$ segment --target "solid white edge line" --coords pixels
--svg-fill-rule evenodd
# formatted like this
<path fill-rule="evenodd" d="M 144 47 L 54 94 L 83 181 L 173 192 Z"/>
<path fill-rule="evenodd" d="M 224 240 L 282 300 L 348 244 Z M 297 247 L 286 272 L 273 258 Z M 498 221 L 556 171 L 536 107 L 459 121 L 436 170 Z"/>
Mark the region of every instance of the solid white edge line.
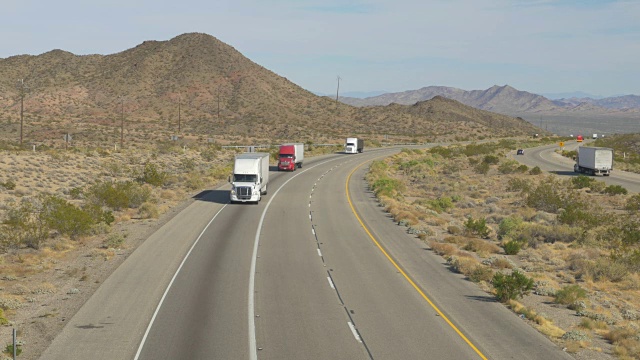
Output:
<path fill-rule="evenodd" d="M 362 343 L 362 341 L 354 325 L 350 322 L 348 322 L 348 325 L 353 335 L 358 342 Z"/>
<path fill-rule="evenodd" d="M 142 339 L 135 356 L 133 360 L 138 360 L 151 328 L 168 293 L 171 287 L 184 264 L 191 253 L 205 232 L 215 219 L 220 213 L 228 204 L 228 203 L 218 210 L 218 211 L 208 223 L 199 235 L 185 256 L 174 274 L 154 312 L 152 317 Z"/>
<path fill-rule="evenodd" d="M 328 276 L 327 279 L 331 288 L 335 290 L 335 287 L 330 276 Z"/>
<path fill-rule="evenodd" d="M 259 244 L 260 234 L 267 211 L 273 201 L 281 189 L 291 180 L 307 171 L 331 161 L 334 161 L 340 158 L 334 158 L 322 162 L 307 168 L 303 171 L 296 174 L 291 177 L 280 186 L 273 194 L 267 203 L 260 218 L 255 236 L 250 269 L 250 273 L 248 295 L 248 310 L 249 342 L 249 356 L 250 360 L 257 360 L 257 346 L 255 328 L 255 311 L 254 307 L 255 301 L 255 278 L 257 255 Z"/>

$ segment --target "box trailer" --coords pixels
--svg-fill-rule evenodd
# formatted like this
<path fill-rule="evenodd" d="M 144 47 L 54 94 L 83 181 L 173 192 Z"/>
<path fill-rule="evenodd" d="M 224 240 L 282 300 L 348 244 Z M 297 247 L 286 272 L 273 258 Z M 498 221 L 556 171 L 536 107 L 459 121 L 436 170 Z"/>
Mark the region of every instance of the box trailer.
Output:
<path fill-rule="evenodd" d="M 346 139 L 345 148 L 345 153 L 351 154 L 362 153 L 364 147 L 364 143 L 363 139 L 351 137 Z"/>
<path fill-rule="evenodd" d="M 267 194 L 267 187 L 269 180 L 269 153 L 259 153 L 247 153 L 236 155 L 234 162 L 234 168 L 233 173 L 229 180 L 232 187 L 230 191 L 230 203 L 241 202 L 252 202 L 257 203 L 261 200 L 261 196 Z"/>
<path fill-rule="evenodd" d="M 604 176 L 609 176 L 613 165 L 613 149 L 601 147 L 593 147 L 579 146 L 577 152 L 576 164 L 574 166 L 574 172 L 583 173 L 594 175 L 600 174 Z"/>

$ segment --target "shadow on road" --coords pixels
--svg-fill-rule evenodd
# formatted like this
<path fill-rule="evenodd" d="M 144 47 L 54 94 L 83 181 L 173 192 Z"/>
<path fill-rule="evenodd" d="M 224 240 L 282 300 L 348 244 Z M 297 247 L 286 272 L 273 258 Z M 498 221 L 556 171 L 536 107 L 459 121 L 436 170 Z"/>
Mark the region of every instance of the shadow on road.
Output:
<path fill-rule="evenodd" d="M 580 175 L 580 174 L 573 171 L 552 171 L 549 173 L 551 173 L 562 176 L 576 176 Z"/>
<path fill-rule="evenodd" d="M 466 296 L 468 299 L 473 300 L 485 302 L 497 302 L 497 300 L 495 297 L 487 295 L 488 296 Z"/>
<path fill-rule="evenodd" d="M 201 201 L 205 201 L 217 203 L 221 204 L 225 204 L 229 202 L 229 190 L 205 190 L 193 196 L 193 199 Z"/>

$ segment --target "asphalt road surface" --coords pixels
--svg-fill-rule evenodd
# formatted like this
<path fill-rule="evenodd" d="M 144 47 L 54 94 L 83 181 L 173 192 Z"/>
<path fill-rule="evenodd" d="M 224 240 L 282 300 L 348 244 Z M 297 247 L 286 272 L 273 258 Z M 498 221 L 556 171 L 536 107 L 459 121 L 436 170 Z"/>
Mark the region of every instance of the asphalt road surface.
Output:
<path fill-rule="evenodd" d="M 493 298 L 459 275 L 449 271 L 443 259 L 429 251 L 425 244 L 389 219 L 366 186 L 364 175 L 371 159 L 396 153 L 399 149 L 382 149 L 353 155 L 337 154 L 307 159 L 303 168 L 291 173 L 275 172 L 270 173 L 269 193 L 258 205 L 240 204 L 228 205 L 228 186 L 204 194 L 149 238 L 116 270 L 72 319 L 43 355 L 43 359 L 472 359 L 572 359 L 568 355 Z"/>

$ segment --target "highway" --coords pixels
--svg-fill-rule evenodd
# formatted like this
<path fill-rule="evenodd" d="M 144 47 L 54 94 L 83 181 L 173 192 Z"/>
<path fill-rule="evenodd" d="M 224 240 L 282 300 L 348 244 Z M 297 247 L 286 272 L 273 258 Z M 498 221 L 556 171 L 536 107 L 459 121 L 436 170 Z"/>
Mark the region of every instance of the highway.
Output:
<path fill-rule="evenodd" d="M 400 149 L 380 149 L 355 155 L 337 154 L 307 159 L 303 168 L 291 173 L 272 172 L 269 193 L 258 205 L 228 204 L 228 186 L 205 193 L 144 242 L 107 280 L 72 319 L 43 355 L 43 359 L 424 359 L 568 359 L 572 358 L 501 304 L 460 275 L 450 271 L 442 258 L 429 251 L 426 245 L 389 219 L 366 186 L 364 175 L 370 160 L 395 153 Z"/>
<path fill-rule="evenodd" d="M 555 174 L 562 177 L 575 176 L 581 175 L 574 172 L 573 168 L 575 161 L 571 159 L 564 157 L 554 151 L 559 149 L 559 144 L 555 144 L 535 148 L 525 149 L 525 155 L 515 155 L 515 150 L 508 155 L 521 163 L 531 167 L 538 166 L 541 170 Z M 599 176 L 589 176 L 597 180 L 605 182 L 608 185 L 619 185 L 627 189 L 628 191 L 636 193 L 640 192 L 640 174 L 633 173 L 617 170 L 614 162 L 613 169 L 609 177 Z M 590 146 L 588 141 L 581 143 L 571 141 L 565 143 L 565 150 L 576 150 L 578 146 Z"/>

